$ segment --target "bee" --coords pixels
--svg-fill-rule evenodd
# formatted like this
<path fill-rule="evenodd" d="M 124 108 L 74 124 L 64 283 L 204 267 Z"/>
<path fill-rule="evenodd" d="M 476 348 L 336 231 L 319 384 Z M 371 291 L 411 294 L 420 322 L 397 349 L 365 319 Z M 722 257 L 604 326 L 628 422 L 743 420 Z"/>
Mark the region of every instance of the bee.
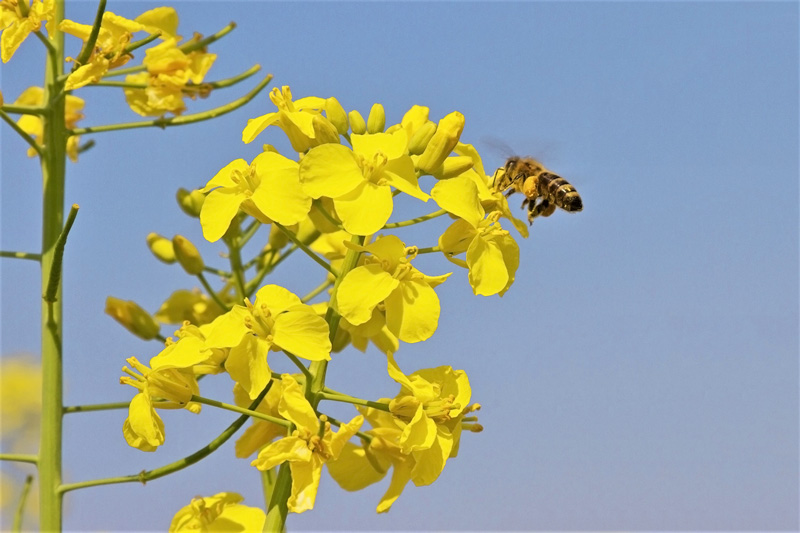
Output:
<path fill-rule="evenodd" d="M 577 212 L 583 210 L 582 199 L 574 187 L 565 179 L 549 171 L 540 163 L 533 158 L 513 156 L 508 159 L 504 167 L 498 168 L 494 176 L 494 190 L 505 193 L 507 198 L 516 192 L 522 192 L 525 196 L 522 207 L 527 207 L 529 225 L 538 216 L 546 217 L 552 215 L 557 206 L 569 212 Z"/>

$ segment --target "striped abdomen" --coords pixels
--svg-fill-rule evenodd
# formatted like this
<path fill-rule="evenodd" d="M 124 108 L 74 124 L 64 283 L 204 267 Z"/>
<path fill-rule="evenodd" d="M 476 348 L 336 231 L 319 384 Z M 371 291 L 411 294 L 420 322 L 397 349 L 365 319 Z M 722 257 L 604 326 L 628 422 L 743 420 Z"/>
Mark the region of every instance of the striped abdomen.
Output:
<path fill-rule="evenodd" d="M 569 212 L 577 212 L 582 210 L 582 199 L 574 187 L 562 177 L 548 172 L 543 172 L 538 177 L 538 181 L 539 195 L 550 200 L 557 206 Z"/>

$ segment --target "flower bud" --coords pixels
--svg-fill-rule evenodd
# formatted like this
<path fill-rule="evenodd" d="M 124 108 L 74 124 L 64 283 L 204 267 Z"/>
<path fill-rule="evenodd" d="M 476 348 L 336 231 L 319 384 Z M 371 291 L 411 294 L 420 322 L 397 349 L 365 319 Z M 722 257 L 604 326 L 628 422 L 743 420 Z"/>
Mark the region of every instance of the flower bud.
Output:
<path fill-rule="evenodd" d="M 106 300 L 105 313 L 109 315 L 135 335 L 145 340 L 150 340 L 154 338 L 158 335 L 160 330 L 159 325 L 150 314 L 133 301 L 126 301 L 109 296 Z"/>
<path fill-rule="evenodd" d="M 176 258 L 172 241 L 156 233 L 151 232 L 146 238 L 148 246 L 155 257 L 159 260 L 167 264 L 171 264 L 176 262 Z"/>
<path fill-rule="evenodd" d="M 176 194 L 177 201 L 182 211 L 192 217 L 198 218 L 206 196 L 202 191 L 203 190 L 196 189 L 191 192 L 183 188 L 179 188 Z"/>
<path fill-rule="evenodd" d="M 362 134 L 366 132 L 366 124 L 363 118 L 359 112 L 355 110 L 353 110 L 348 113 L 348 116 L 352 133 L 357 134 Z"/>
<path fill-rule="evenodd" d="M 187 239 L 180 235 L 175 235 L 172 241 L 177 260 L 188 274 L 195 275 L 201 273 L 204 267 L 204 262 L 197 248 Z"/>
<path fill-rule="evenodd" d="M 335 97 L 326 98 L 325 112 L 328 119 L 336 128 L 339 134 L 346 134 L 349 127 L 348 118 L 346 113 L 341 105 Z"/>
<path fill-rule="evenodd" d="M 409 138 L 413 137 L 417 130 L 425 124 L 429 122 L 429 108 L 424 106 L 414 105 L 406 112 L 401 121 L 401 125 L 407 131 Z"/>
<path fill-rule="evenodd" d="M 289 240 L 288 236 L 276 226 L 272 225 L 270 228 L 270 232 L 268 240 L 269 247 L 273 250 L 279 250 L 288 244 Z M 297 224 L 286 228 L 296 233 Z"/>
<path fill-rule="evenodd" d="M 457 145 L 464 126 L 465 121 L 464 116 L 460 112 L 454 111 L 440 120 L 437 129 L 420 158 L 419 163 L 419 167 L 424 173 L 431 174 L 438 168 L 439 168 Z"/>
<path fill-rule="evenodd" d="M 383 132 L 385 127 L 385 112 L 384 107 L 380 104 L 376 102 L 371 109 L 367 122 L 367 132 L 371 134 Z"/>
<path fill-rule="evenodd" d="M 457 176 L 470 169 L 475 165 L 471 157 L 467 156 L 454 156 L 446 158 L 443 164 L 432 174 L 438 179 L 447 179 Z"/>
<path fill-rule="evenodd" d="M 331 121 L 319 114 L 313 116 L 312 121 L 312 126 L 315 134 L 314 138 L 310 144 L 311 147 L 329 143 L 340 143 L 339 133 L 336 126 Z"/>
<path fill-rule="evenodd" d="M 434 122 L 429 121 L 417 128 L 417 129 L 410 139 L 408 148 L 411 155 L 421 155 L 425 150 L 431 139 L 435 133 L 437 128 Z"/>

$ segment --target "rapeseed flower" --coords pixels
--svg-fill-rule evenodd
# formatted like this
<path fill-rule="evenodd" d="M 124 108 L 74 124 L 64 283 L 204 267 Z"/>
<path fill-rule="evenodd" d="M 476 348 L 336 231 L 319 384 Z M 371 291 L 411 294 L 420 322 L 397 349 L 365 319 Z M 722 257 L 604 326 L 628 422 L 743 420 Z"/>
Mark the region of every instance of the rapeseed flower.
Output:
<path fill-rule="evenodd" d="M 351 270 L 342 280 L 337 292 L 337 307 L 342 316 L 353 325 L 358 326 L 373 319 L 373 311 L 377 308 L 384 313 L 387 329 L 400 340 L 410 343 L 423 341 L 429 338 L 437 329 L 440 310 L 440 303 L 434 289 L 451 274 L 433 277 L 425 275 L 411 265 L 409 251 L 398 237 L 389 234 L 364 247 L 349 244 L 359 250 L 371 254 L 362 265 Z"/>
<path fill-rule="evenodd" d="M 329 422 L 323 417 L 318 418 L 312 406 L 305 397 L 301 388 L 291 375 L 286 374 L 282 376 L 283 391 L 278 409 L 283 417 L 295 424 L 297 429 L 291 434 L 265 447 L 251 464 L 264 472 L 286 461 L 290 462 L 292 489 L 287 505 L 290 512 L 300 513 L 313 508 L 319 484 L 323 464 L 338 457 L 346 442 L 359 430 L 365 418 L 359 415 L 340 427 L 338 432 L 334 433 Z"/>
<path fill-rule="evenodd" d="M 300 164 L 300 180 L 303 190 L 313 198 L 328 197 L 333 199 L 333 204 L 345 230 L 354 235 L 369 235 L 381 229 L 390 217 L 393 209 L 393 198 L 392 187 L 414 197 L 427 202 L 430 197 L 420 189 L 412 160 L 407 152 L 408 136 L 402 127 L 391 133 L 353 134 L 351 138 L 353 149 L 337 144 L 325 144 L 311 149 L 303 158 Z"/>
<path fill-rule="evenodd" d="M 299 297 L 282 287 L 275 285 L 268 285 L 261 288 L 256 294 L 255 304 L 245 298 L 245 306 L 237 305 L 213 321 L 206 336 L 206 346 L 210 348 L 231 348 L 225 363 L 225 368 L 234 380 L 246 390 L 250 398 L 254 399 L 264 389 L 271 377 L 267 356 L 270 350 L 285 350 L 298 357 L 314 361 L 330 359 L 331 344 L 329 338 L 329 328 L 325 320 L 318 316 L 311 307 L 302 303 Z"/>
<path fill-rule="evenodd" d="M 306 152 L 309 148 L 326 143 L 339 143 L 339 133 L 336 126 L 320 113 L 326 107 L 326 100 L 319 97 L 305 97 L 296 101 L 292 101 L 292 94 L 289 86 L 284 86 L 280 89 L 274 87 L 270 93 L 270 100 L 279 110 L 249 120 L 242 134 L 242 141 L 246 143 L 252 142 L 256 136 L 269 126 L 276 125 L 282 129 L 290 141 L 294 150 L 300 153 Z"/>
<path fill-rule="evenodd" d="M 474 293 L 486 296 L 496 294 L 503 295 L 513 283 L 516 270 L 519 264 L 519 248 L 515 240 L 498 223 L 501 212 L 493 212 L 487 217 L 479 197 L 477 185 L 467 176 L 461 176 L 438 182 L 432 190 L 432 196 L 441 207 L 459 218 L 439 237 L 439 246 L 446 257 L 454 263 L 469 269 L 469 281 Z M 466 252 L 466 261 L 453 256 Z"/>
<path fill-rule="evenodd" d="M 31 33 L 40 31 L 43 21 L 46 25 L 48 35 L 52 36 L 53 32 L 52 24 L 55 16 L 55 0 L 5 0 L 0 3 L 0 31 L 2 35 L 0 39 L 0 55 L 3 63 L 8 62 L 21 44 Z M 23 9 L 19 2 L 25 2 L 27 6 L 27 13 L 23 16 Z"/>
<path fill-rule="evenodd" d="M 194 497 L 191 503 L 178 511 L 173 518 L 168 531 L 172 533 L 178 533 L 201 532 L 206 533 L 240 531 L 262 531 L 267 516 L 262 509 L 241 504 L 244 499 L 240 494 L 229 492 L 223 492 L 210 497 Z"/>
<path fill-rule="evenodd" d="M 188 94 L 193 98 L 199 93 L 202 97 L 208 89 L 201 86 L 204 78 L 216 59 L 216 55 L 199 50 L 188 53 L 183 52 L 177 45 L 177 37 L 172 37 L 146 51 L 143 65 L 147 68 L 147 72 L 139 73 L 126 76 L 126 82 L 133 84 L 146 84 L 147 88 L 124 88 L 127 102 L 133 111 L 143 116 L 162 116 L 169 112 L 179 116 L 186 108 L 183 98 Z"/>

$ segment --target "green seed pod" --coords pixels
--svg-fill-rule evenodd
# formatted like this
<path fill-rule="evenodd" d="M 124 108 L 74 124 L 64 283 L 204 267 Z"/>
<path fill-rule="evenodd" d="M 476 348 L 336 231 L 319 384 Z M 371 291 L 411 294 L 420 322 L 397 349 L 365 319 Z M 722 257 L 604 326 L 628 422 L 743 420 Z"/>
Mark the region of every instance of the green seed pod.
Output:
<path fill-rule="evenodd" d="M 409 153 L 413 155 L 421 155 L 425 150 L 427 146 L 437 129 L 436 123 L 429 121 L 418 128 L 409 141 Z"/>
<path fill-rule="evenodd" d="M 204 267 L 204 262 L 197 248 L 187 239 L 180 235 L 175 235 L 172 241 L 177 260 L 188 274 L 195 275 L 201 273 Z"/>
<path fill-rule="evenodd" d="M 326 100 L 325 111 L 328 119 L 336 128 L 339 134 L 346 134 L 349 127 L 348 118 L 346 113 L 341 105 L 335 97 L 331 97 Z"/>
<path fill-rule="evenodd" d="M 172 241 L 156 233 L 149 233 L 146 238 L 149 249 L 157 259 L 167 264 L 171 264 L 176 262 L 176 258 Z"/>
<path fill-rule="evenodd" d="M 135 335 L 145 340 L 150 340 L 155 338 L 159 334 L 160 330 L 159 325 L 150 314 L 133 301 L 126 301 L 109 296 L 106 301 L 105 313 L 109 315 Z"/>
<path fill-rule="evenodd" d="M 176 194 L 177 201 L 182 211 L 191 217 L 198 218 L 206 196 L 200 189 L 189 191 L 183 188 L 179 188 Z"/>
<path fill-rule="evenodd" d="M 384 108 L 381 104 L 377 103 L 372 107 L 367 120 L 367 132 L 371 134 L 383 132 L 385 128 L 385 112 Z"/>
<path fill-rule="evenodd" d="M 355 110 L 351 110 L 348 114 L 350 124 L 352 133 L 357 134 L 362 134 L 366 132 L 366 124 L 363 118 L 359 112 Z"/>

